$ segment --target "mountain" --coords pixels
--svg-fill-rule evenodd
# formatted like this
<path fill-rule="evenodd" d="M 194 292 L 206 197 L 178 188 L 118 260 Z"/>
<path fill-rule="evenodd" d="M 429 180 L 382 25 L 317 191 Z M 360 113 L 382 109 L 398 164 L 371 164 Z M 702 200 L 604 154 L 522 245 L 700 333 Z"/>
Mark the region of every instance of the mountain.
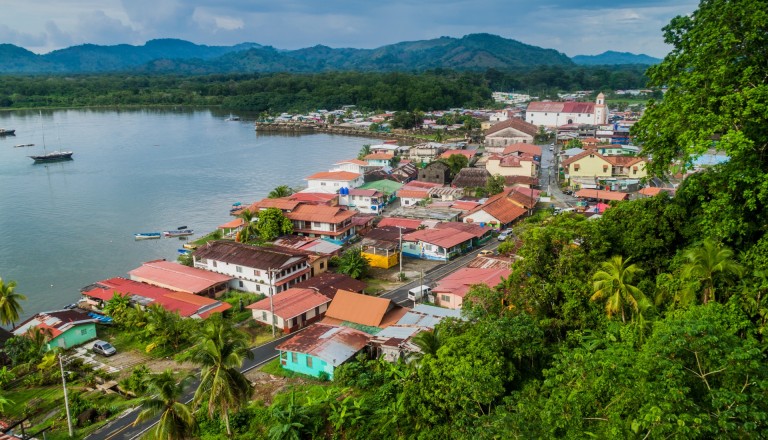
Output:
<path fill-rule="evenodd" d="M 564 54 L 552 49 L 546 49 L 489 34 L 471 34 L 460 38 L 442 37 L 430 40 L 403 42 L 372 49 L 332 48 L 322 45 L 296 50 L 281 50 L 252 43 L 245 43 L 234 46 L 208 46 L 175 39 L 152 40 L 140 47 L 125 44 L 110 46 L 87 44 L 54 51 L 44 55 L 38 55 L 12 45 L 0 45 L 0 73 L 40 73 L 44 72 L 91 73 L 122 71 L 182 73 L 281 72 L 317 72 L 334 70 L 385 71 L 417 71 L 442 68 L 460 70 L 477 70 L 540 66 L 544 65 L 570 66 L 574 63 Z"/>
<path fill-rule="evenodd" d="M 660 63 L 661 59 L 656 58 L 643 54 L 634 54 L 627 52 L 607 51 L 598 55 L 578 55 L 571 58 L 574 63 L 578 65 L 611 65 L 634 64 L 652 65 Z"/>

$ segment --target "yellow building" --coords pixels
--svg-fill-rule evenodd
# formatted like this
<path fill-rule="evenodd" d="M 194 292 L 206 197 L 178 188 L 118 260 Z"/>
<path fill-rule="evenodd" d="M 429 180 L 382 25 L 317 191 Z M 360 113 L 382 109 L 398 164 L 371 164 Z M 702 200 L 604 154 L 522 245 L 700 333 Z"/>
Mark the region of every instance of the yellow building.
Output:
<path fill-rule="evenodd" d="M 644 157 L 624 156 L 604 156 L 593 150 L 589 149 L 566 160 L 562 163 L 566 176 L 570 178 L 601 178 L 622 177 L 634 179 L 639 179 L 647 176 L 646 165 L 647 161 Z"/>

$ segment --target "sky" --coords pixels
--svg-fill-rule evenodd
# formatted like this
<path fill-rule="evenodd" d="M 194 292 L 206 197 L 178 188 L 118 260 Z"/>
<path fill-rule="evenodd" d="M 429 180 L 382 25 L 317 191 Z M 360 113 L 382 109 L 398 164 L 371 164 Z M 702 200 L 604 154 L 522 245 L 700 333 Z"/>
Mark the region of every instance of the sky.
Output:
<path fill-rule="evenodd" d="M 662 29 L 674 16 L 691 14 L 698 6 L 698 1 L 680 0 L 397 0 L 380 1 L 358 0 L 90 0 L 3 0 L 0 15 L 0 43 L 10 43 L 40 54 L 70 46 L 89 43 L 103 45 L 128 44 L 139 45 L 156 38 L 177 38 L 208 45 L 232 45 L 244 42 L 251 42 L 283 49 L 297 49 L 321 44 L 335 48 L 373 48 L 404 41 L 424 40 L 446 36 L 457 38 L 473 33 L 490 33 L 531 45 L 560 51 L 569 56 L 599 54 L 609 50 L 662 57 L 671 49 L 663 41 Z"/>

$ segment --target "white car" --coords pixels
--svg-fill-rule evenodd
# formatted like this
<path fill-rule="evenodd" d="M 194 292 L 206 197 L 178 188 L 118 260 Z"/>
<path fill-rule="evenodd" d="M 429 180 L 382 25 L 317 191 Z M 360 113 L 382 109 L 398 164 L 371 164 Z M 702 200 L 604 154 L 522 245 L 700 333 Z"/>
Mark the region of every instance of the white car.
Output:
<path fill-rule="evenodd" d="M 109 343 L 105 341 L 97 340 L 92 347 L 92 351 L 107 357 L 116 354 L 117 352 L 116 348 Z"/>
<path fill-rule="evenodd" d="M 511 229 L 507 229 L 501 231 L 497 238 L 499 242 L 500 241 L 505 241 L 505 240 L 513 235 L 513 231 Z"/>

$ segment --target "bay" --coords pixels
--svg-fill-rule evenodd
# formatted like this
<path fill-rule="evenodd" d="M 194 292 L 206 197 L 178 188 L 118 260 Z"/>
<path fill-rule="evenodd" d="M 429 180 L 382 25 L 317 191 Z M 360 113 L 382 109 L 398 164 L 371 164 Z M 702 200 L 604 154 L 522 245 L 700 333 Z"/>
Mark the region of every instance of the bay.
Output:
<path fill-rule="evenodd" d="M 263 198 L 276 186 L 304 187 L 307 175 L 330 169 L 339 160 L 354 158 L 364 143 L 372 143 L 370 139 L 320 134 L 296 136 L 255 133 L 252 121 L 226 121 L 227 115 L 204 109 L 187 110 L 182 109 L 95 110 L 78 109 L 74 110 L 0 112 L 0 127 L 16 130 L 16 136 L 0 137 L 0 278 L 17 281 L 16 290 L 29 298 L 22 303 L 25 317 L 40 311 L 57 309 L 78 299 L 81 288 L 98 280 L 125 275 L 143 262 L 163 258 L 174 261 L 185 240 L 173 239 L 134 241 L 133 234 L 139 232 L 156 232 L 187 226 L 195 230 L 195 238 L 230 220 L 229 209 L 234 202 L 248 203 Z M 73 150 L 73 161 L 35 165 L 27 155 L 42 153 L 43 138 L 47 150 Z M 34 142 L 35 147 L 13 147 Z"/>

